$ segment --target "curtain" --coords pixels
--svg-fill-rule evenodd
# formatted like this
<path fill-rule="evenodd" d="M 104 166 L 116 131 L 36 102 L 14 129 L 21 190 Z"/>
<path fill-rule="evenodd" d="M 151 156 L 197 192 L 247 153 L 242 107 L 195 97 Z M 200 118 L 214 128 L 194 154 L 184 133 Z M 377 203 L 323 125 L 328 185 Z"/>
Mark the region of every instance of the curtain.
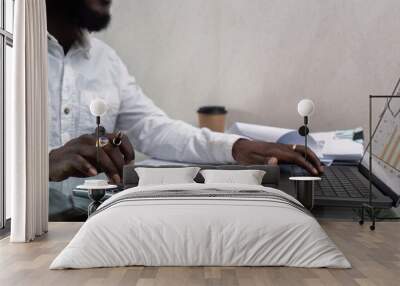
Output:
<path fill-rule="evenodd" d="M 15 3 L 14 34 L 14 55 L 13 90 L 11 98 L 6 98 L 6 107 L 6 187 L 10 188 L 12 205 L 11 214 L 11 233 L 10 242 L 28 242 L 48 231 L 48 155 L 47 110 L 47 30 L 45 0 L 19 0 Z"/>

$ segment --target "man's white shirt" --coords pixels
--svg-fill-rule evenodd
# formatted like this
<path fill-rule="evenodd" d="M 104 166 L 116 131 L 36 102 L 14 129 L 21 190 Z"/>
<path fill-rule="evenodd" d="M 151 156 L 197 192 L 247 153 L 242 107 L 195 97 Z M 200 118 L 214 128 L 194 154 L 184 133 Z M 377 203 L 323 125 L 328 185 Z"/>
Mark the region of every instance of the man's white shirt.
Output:
<path fill-rule="evenodd" d="M 181 121 L 171 119 L 146 96 L 138 85 L 114 50 L 101 41 L 85 32 L 82 43 L 72 47 L 65 56 L 62 47 L 54 37 L 48 35 L 48 77 L 49 105 L 49 150 L 60 147 L 72 139 L 84 134 L 93 134 L 95 129 L 95 117 L 90 113 L 89 106 L 93 98 L 102 98 L 107 102 L 109 109 L 101 119 L 101 123 L 109 133 L 118 130 L 125 131 L 135 149 L 153 158 L 164 160 L 193 163 L 208 163 L 212 164 L 235 163 L 232 154 L 232 146 L 241 137 L 234 135 L 213 132 L 207 129 L 200 129 Z M 86 203 L 79 199 L 70 197 L 72 190 L 84 180 L 79 178 L 70 178 L 62 182 L 50 182 L 50 213 L 59 213 L 67 210 L 74 206 L 83 209 L 87 207 Z"/>
<path fill-rule="evenodd" d="M 109 133 L 118 130 L 125 131 L 135 149 L 151 157 L 159 159 L 195 163 L 235 163 L 232 154 L 232 146 L 240 137 L 235 135 L 212 132 L 208 129 L 200 129 L 178 120 L 171 119 L 146 96 L 138 85 L 114 50 L 101 41 L 85 32 L 82 43 L 73 46 L 65 55 L 62 47 L 53 36 L 48 35 L 49 95 L 49 148 L 54 149 L 81 135 L 93 133 L 95 128 L 95 119 L 88 108 L 93 98 L 103 98 L 107 103 L 110 109 L 102 118 L 102 124 Z"/>

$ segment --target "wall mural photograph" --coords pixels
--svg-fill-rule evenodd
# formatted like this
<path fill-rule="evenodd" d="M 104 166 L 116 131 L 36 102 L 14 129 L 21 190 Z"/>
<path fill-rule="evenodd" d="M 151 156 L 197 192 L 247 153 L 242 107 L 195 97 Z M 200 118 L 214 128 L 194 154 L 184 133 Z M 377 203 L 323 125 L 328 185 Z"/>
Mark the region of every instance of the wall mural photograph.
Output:
<path fill-rule="evenodd" d="M 76 0 L 2 0 L 0 7 L 1 110 L 0 223 L 0 285 L 49 285 L 75 282 L 79 285 L 319 285 L 397 285 L 400 251 L 398 225 L 400 218 L 400 40 L 398 35 L 400 5 L 399 1 L 317 0 L 192 0 L 148 1 Z"/>

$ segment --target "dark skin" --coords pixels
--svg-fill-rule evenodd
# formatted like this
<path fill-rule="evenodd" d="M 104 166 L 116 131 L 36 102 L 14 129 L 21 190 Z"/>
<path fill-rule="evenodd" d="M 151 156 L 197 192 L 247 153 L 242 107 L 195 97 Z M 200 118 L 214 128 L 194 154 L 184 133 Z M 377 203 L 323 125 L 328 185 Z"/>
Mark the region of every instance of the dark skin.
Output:
<path fill-rule="evenodd" d="M 84 135 L 66 143 L 65 145 L 51 151 L 49 155 L 50 168 L 50 172 L 49 176 L 51 181 L 61 181 L 71 177 L 90 177 L 96 175 L 103 170 L 112 183 L 121 184 L 122 170 L 124 165 L 130 163 L 134 158 L 134 150 L 127 137 L 123 137 L 123 143 L 118 147 L 109 144 L 100 150 L 100 164 L 97 165 L 96 158 L 95 135 Z M 323 167 L 316 155 L 309 148 L 307 151 L 307 161 L 303 158 L 307 150 L 302 146 L 297 146 L 294 150 L 292 145 L 288 145 L 254 141 L 241 139 L 234 143 L 232 150 L 233 157 L 239 164 L 266 164 L 291 163 L 299 165 L 305 169 L 311 174 L 316 176 L 323 173 Z M 65 11 L 65 7 L 62 7 L 62 1 L 56 0 L 47 0 L 47 14 L 48 30 L 58 41 L 62 46 L 66 55 L 73 44 L 82 40 L 81 28 L 68 19 L 69 15 Z M 111 0 L 80 0 L 85 2 L 88 8 L 100 15 L 105 15 L 110 13 Z M 107 134 L 107 137 L 112 140 L 115 134 Z"/>
<path fill-rule="evenodd" d="M 76 42 L 81 41 L 82 34 L 81 29 L 77 23 L 73 23 L 70 18 L 70 14 L 68 16 L 67 7 L 62 3 L 66 1 L 52 0 L 46 0 L 47 20 L 47 28 L 51 35 L 55 37 L 64 49 L 64 53 L 67 54 L 72 45 Z M 82 0 L 90 10 L 100 15 L 109 15 L 111 6 L 111 0 Z"/>
<path fill-rule="evenodd" d="M 99 166 L 97 163 L 97 157 L 96 138 L 94 135 L 84 135 L 71 140 L 61 147 L 53 150 L 49 153 L 50 173 L 50 181 L 61 181 L 71 177 L 87 177 L 96 176 L 100 171 L 104 171 L 112 183 L 120 184 L 122 176 L 123 166 L 134 160 L 134 149 L 126 136 L 122 137 L 122 143 L 118 147 L 108 143 L 105 147 L 99 149 Z M 117 135 L 115 134 L 106 134 L 110 142 Z"/>
<path fill-rule="evenodd" d="M 276 143 L 271 143 L 256 141 L 252 141 L 244 139 L 239 139 L 233 146 L 233 151 L 232 151 L 234 159 L 241 164 L 269 164 L 273 165 L 281 163 L 295 164 L 305 169 L 311 174 L 316 176 L 320 175 L 324 172 L 324 168 L 316 155 L 308 147 L 306 153 L 306 147 L 299 145 L 296 146 L 295 150 L 293 150 L 293 145 L 280 144 Z M 308 160 L 305 160 L 305 154 L 307 153 Z"/>
<path fill-rule="evenodd" d="M 73 25 L 66 21 L 67 14 L 66 16 L 55 4 L 55 1 L 47 1 L 47 29 L 51 35 L 55 37 L 63 48 L 65 54 L 67 54 L 72 45 L 77 41 L 81 41 L 81 29 L 75 25 Z"/>

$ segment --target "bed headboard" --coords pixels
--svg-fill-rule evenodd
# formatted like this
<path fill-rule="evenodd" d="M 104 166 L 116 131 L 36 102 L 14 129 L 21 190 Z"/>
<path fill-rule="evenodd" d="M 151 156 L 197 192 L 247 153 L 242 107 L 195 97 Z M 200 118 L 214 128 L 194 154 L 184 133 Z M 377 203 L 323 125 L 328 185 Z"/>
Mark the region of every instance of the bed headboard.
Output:
<path fill-rule="evenodd" d="M 250 170 L 248 169 L 262 170 L 267 171 L 263 178 L 262 183 L 265 186 L 270 186 L 275 187 L 279 184 L 280 176 L 280 170 L 279 166 L 259 165 L 190 165 L 182 166 L 178 165 L 158 166 L 128 165 L 124 167 L 123 174 L 123 184 L 125 189 L 128 188 L 134 187 L 138 185 L 139 178 L 134 168 L 140 167 L 155 168 L 155 167 L 160 168 L 177 168 L 181 167 L 194 166 L 199 167 L 202 169 L 210 169 L 233 170 Z M 204 183 L 204 179 L 200 173 L 193 179 L 199 183 Z"/>

